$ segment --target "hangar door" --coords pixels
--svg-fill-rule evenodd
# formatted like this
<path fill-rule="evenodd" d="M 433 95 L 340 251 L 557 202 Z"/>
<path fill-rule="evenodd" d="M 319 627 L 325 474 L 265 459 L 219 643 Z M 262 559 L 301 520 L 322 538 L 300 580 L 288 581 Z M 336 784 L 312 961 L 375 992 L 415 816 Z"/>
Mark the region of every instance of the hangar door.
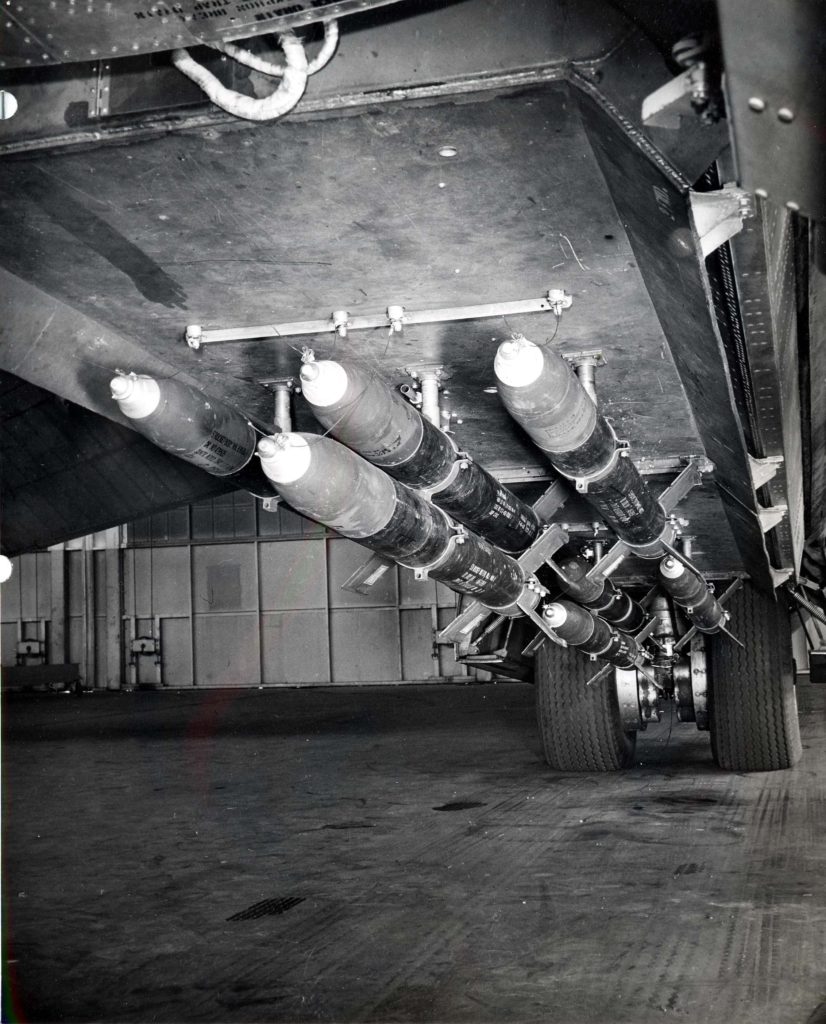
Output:
<path fill-rule="evenodd" d="M 159 639 L 159 657 L 133 656 L 125 668 L 131 682 L 208 686 L 411 681 L 463 675 L 449 648 L 433 646 L 434 631 L 454 614 L 457 595 L 432 581 L 416 581 L 411 571 L 390 567 L 364 596 L 340 587 L 371 554 L 363 548 L 281 508 L 267 511 L 247 493 L 239 492 L 132 523 L 127 530 L 123 562 L 123 602 L 126 648 L 141 635 Z"/>

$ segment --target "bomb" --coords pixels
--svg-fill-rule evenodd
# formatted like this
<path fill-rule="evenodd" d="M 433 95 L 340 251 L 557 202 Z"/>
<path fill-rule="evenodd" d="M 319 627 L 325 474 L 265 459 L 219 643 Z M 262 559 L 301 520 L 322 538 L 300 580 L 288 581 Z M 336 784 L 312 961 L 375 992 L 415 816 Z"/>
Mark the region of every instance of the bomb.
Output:
<path fill-rule="evenodd" d="M 711 592 L 701 576 L 669 554 L 664 558 L 658 568 L 658 578 L 662 586 L 685 612 L 692 623 L 699 631 L 707 633 L 716 633 L 724 629 L 726 622 L 726 612 Z"/>
<path fill-rule="evenodd" d="M 640 655 L 639 647 L 633 638 L 611 627 L 605 620 L 579 605 L 563 600 L 544 606 L 543 615 L 548 625 L 560 639 L 588 654 L 625 669 L 634 667 Z"/>
<path fill-rule="evenodd" d="M 500 344 L 494 366 L 500 396 L 510 415 L 522 426 L 561 474 L 580 483 L 585 488 L 584 495 L 621 539 L 643 557 L 657 557 L 663 553 L 659 542 L 666 528 L 665 513 L 632 462 L 623 456 L 612 430 L 571 368 L 562 357 L 520 336 Z"/>
<path fill-rule="evenodd" d="M 447 515 L 418 494 L 330 437 L 299 433 L 284 433 L 259 441 L 258 450 L 262 468 L 282 498 L 298 512 L 358 542 L 377 553 L 412 568 L 425 571 L 457 592 L 469 594 L 493 609 L 511 608 L 526 588 L 526 579 L 518 562 L 486 540 L 469 532 L 457 532 Z"/>
<path fill-rule="evenodd" d="M 254 425 L 241 412 L 183 382 L 133 374 L 119 374 L 110 381 L 111 394 L 133 427 L 162 449 L 218 477 L 231 478 L 234 483 L 260 497 L 272 497 L 275 492 L 257 460 L 252 460 L 256 447 L 257 434 Z"/>
<path fill-rule="evenodd" d="M 579 603 L 590 609 L 609 623 L 624 632 L 635 635 L 646 622 L 646 613 L 640 604 L 623 591 L 615 586 L 611 580 L 604 577 L 590 579 L 586 576 L 591 566 L 581 557 L 569 557 L 559 563 L 560 574 L 558 580 L 562 591 Z"/>
<path fill-rule="evenodd" d="M 432 502 L 452 517 L 505 551 L 514 554 L 524 551 L 539 534 L 541 523 L 536 513 L 470 458 L 460 456 L 450 439 L 369 369 L 351 361 L 313 360 L 304 363 L 300 373 L 303 394 L 316 417 L 328 433 L 398 481 L 426 492 Z"/>

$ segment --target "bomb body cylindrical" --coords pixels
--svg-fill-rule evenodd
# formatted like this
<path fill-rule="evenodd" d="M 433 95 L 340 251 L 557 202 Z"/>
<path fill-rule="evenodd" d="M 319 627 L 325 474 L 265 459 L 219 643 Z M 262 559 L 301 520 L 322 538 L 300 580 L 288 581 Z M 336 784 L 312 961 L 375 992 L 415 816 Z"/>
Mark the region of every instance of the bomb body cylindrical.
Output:
<path fill-rule="evenodd" d="M 521 336 L 502 343 L 498 349 L 494 365 L 500 397 L 511 415 L 522 426 L 559 472 L 571 479 L 582 481 L 587 488 L 584 495 L 621 539 L 645 556 L 662 554 L 662 549 L 656 547 L 666 528 L 665 512 L 631 461 L 622 456 L 612 431 L 572 369 L 562 357 L 546 348 L 542 349 Z"/>
<path fill-rule="evenodd" d="M 664 558 L 658 568 L 658 581 L 684 611 L 694 626 L 702 632 L 717 633 L 725 626 L 726 616 L 724 609 L 713 595 L 702 577 L 677 559 L 670 555 Z"/>
<path fill-rule="evenodd" d="M 252 423 L 239 411 L 183 382 L 133 374 L 118 374 L 110 383 L 112 396 L 133 427 L 162 449 L 218 477 L 232 478 L 239 488 L 246 489 L 259 496 L 268 497 L 275 493 L 257 461 L 252 458 L 255 452 L 257 436 Z"/>
<path fill-rule="evenodd" d="M 504 608 L 515 602 L 525 588 L 524 572 L 515 560 L 475 534 L 457 534 L 446 515 L 421 496 L 330 437 L 296 433 L 285 433 L 261 440 L 258 447 L 262 468 L 280 495 L 299 512 L 382 555 L 411 568 L 426 569 L 428 575 L 461 593 L 471 594 L 489 607 Z"/>
<path fill-rule="evenodd" d="M 645 611 L 630 595 L 616 587 L 610 579 L 603 577 L 590 579 L 586 576 L 591 566 L 582 558 L 573 556 L 563 559 L 558 563 L 563 576 L 558 578 L 559 585 L 565 593 L 579 603 L 590 609 L 609 623 L 624 632 L 634 634 L 640 630 L 646 621 Z"/>
<path fill-rule="evenodd" d="M 622 668 L 631 668 L 636 662 L 639 655 L 638 645 L 632 637 L 617 630 L 602 618 L 572 602 L 563 600 L 544 606 L 543 616 L 556 635 L 570 645 L 582 651 Z"/>
<path fill-rule="evenodd" d="M 541 523 L 535 511 L 497 481 L 484 469 L 468 458 L 461 458 L 446 434 L 423 416 L 368 368 L 352 361 L 306 361 L 301 370 L 302 392 L 318 420 L 331 435 L 400 482 L 428 493 L 432 502 L 458 521 L 507 552 L 518 553 L 527 549 L 540 533 Z"/>

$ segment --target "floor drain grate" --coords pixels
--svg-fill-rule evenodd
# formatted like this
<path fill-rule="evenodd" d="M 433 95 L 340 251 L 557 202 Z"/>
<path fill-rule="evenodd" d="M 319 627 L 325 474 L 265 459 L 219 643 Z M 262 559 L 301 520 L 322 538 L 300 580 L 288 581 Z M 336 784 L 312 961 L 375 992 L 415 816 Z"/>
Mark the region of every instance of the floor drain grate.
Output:
<path fill-rule="evenodd" d="M 282 914 L 305 901 L 305 897 L 283 897 L 265 900 L 254 904 L 242 911 L 229 917 L 228 921 L 246 920 Z"/>

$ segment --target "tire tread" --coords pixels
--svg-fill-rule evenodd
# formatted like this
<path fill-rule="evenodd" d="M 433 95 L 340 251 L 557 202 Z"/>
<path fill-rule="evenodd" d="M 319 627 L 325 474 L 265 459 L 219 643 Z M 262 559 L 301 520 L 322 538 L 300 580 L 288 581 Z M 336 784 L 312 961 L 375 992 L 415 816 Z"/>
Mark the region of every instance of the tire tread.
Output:
<path fill-rule="evenodd" d="M 710 645 L 710 727 L 714 757 L 719 767 L 733 771 L 765 771 L 786 769 L 795 764 L 802 753 L 794 688 L 790 627 L 786 609 L 747 583 L 732 596 L 728 606 L 731 616 L 729 628 L 746 647 L 741 647 L 725 636 L 715 638 Z"/>
<path fill-rule="evenodd" d="M 619 770 L 632 765 L 636 734 L 623 731 L 612 673 L 589 686 L 588 681 L 604 666 L 604 662 L 592 662 L 579 652 L 546 641 L 536 654 L 535 688 L 537 720 L 545 758 L 552 769 L 568 771 L 602 772 Z"/>

